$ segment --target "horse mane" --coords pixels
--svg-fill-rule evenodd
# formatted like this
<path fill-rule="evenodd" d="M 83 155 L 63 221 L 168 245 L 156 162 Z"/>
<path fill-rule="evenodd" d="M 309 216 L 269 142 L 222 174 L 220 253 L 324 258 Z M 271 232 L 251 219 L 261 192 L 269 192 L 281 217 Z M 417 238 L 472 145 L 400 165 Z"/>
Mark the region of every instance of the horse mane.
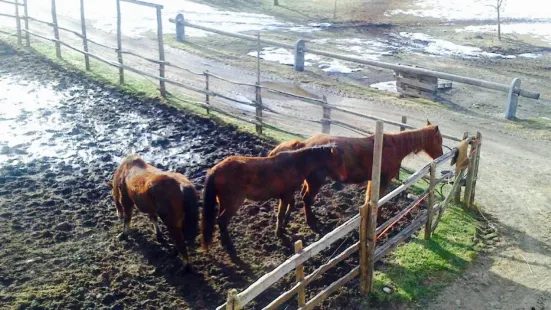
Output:
<path fill-rule="evenodd" d="M 433 125 L 429 127 L 425 127 L 418 129 L 397 133 L 389 134 L 392 139 L 394 145 L 397 149 L 399 153 L 403 154 L 407 154 L 412 153 L 417 154 L 422 151 L 427 141 L 431 141 L 433 139 L 434 131 L 435 129 Z"/>
<path fill-rule="evenodd" d="M 311 147 L 303 147 L 298 149 L 292 150 L 281 151 L 281 152 L 277 154 L 295 154 L 305 152 L 320 152 L 329 151 L 338 146 L 334 143 L 327 143 L 329 144 L 319 145 L 315 145 Z"/>
<path fill-rule="evenodd" d="M 147 163 L 137 154 L 130 154 L 123 159 L 122 164 L 129 164 L 133 166 L 137 166 L 141 168 L 143 168 L 147 167 Z"/>

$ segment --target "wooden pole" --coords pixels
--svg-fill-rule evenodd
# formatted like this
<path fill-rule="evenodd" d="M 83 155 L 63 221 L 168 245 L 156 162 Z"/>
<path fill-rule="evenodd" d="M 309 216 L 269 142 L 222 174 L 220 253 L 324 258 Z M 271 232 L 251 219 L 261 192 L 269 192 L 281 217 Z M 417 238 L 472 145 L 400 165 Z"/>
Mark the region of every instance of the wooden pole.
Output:
<path fill-rule="evenodd" d="M 478 145 L 478 141 L 473 141 L 471 145 L 470 150 L 468 154 L 470 154 L 470 156 L 468 156 L 470 164 L 468 168 L 465 187 L 464 197 L 463 201 L 465 205 L 466 205 L 468 209 L 470 206 L 470 198 L 471 198 L 474 179 L 474 171 L 476 154 Z"/>
<path fill-rule="evenodd" d="M 469 199 L 468 203 L 470 208 L 472 208 L 474 204 L 474 201 L 476 189 L 476 184 L 478 177 L 479 166 L 481 149 L 481 144 L 482 136 L 480 132 L 477 132 L 476 139 L 477 137 L 477 147 L 475 155 L 475 161 L 472 165 L 474 170 L 474 175 L 472 187 L 472 193 Z"/>
<path fill-rule="evenodd" d="M 209 76 L 209 72 L 207 69 L 204 73 L 205 77 L 205 90 L 206 92 L 205 97 L 205 101 L 208 107 L 209 104 L 210 106 L 210 95 Z M 210 114 L 210 110 L 207 106 L 206 110 L 207 114 Z"/>
<path fill-rule="evenodd" d="M 371 292 L 373 285 L 376 239 L 377 211 L 378 207 L 380 184 L 381 166 L 383 146 L 383 121 L 378 120 L 376 124 L 375 138 L 371 184 L 371 192 L 366 194 L 366 200 L 368 195 L 369 194 L 367 232 L 367 278 L 362 285 L 362 294 L 366 294 L 366 292 Z M 365 244 L 365 242 L 360 241 L 360 244 Z"/>
<path fill-rule="evenodd" d="M 258 134 L 262 134 L 263 129 L 262 128 L 262 102 L 260 82 L 260 51 L 261 47 L 260 38 L 260 33 L 257 33 L 257 80 L 255 89 L 256 97 L 256 121 L 260 124 L 256 125 L 256 131 Z"/>
<path fill-rule="evenodd" d="M 454 202 L 455 204 L 459 204 L 461 201 L 461 186 L 459 186 L 459 187 L 455 193 Z M 468 132 L 464 132 L 462 139 L 463 140 L 467 139 L 468 137 Z M 463 178 L 459 179 L 459 182 L 462 182 Z"/>
<path fill-rule="evenodd" d="M 16 23 L 17 35 L 18 45 L 22 45 L 22 36 L 21 25 L 21 21 L 19 13 L 19 0 L 15 0 L 15 13 Z"/>
<path fill-rule="evenodd" d="M 403 124 L 407 124 L 407 118 L 406 116 L 402 116 L 401 119 L 401 123 Z M 403 126 L 400 126 L 400 131 L 404 131 L 407 129 Z"/>
<path fill-rule="evenodd" d="M 162 17 L 162 10 L 160 6 L 156 6 L 157 24 L 157 36 L 158 40 L 159 60 L 160 60 L 159 67 L 159 75 L 161 78 L 159 81 L 161 97 L 166 98 L 166 87 L 164 79 L 165 77 L 165 61 L 164 42 L 163 38 Z"/>
<path fill-rule="evenodd" d="M 80 0 L 80 11 L 81 23 L 83 46 L 83 50 L 87 53 L 88 53 L 88 45 L 86 29 L 85 11 L 84 4 L 84 0 Z M 87 71 L 90 71 L 90 63 L 89 54 L 84 54 L 85 63 L 85 67 Z"/>
<path fill-rule="evenodd" d="M 226 310 L 240 310 L 241 308 L 239 305 L 237 295 L 238 293 L 236 289 L 231 289 L 228 293 L 226 305 Z"/>
<path fill-rule="evenodd" d="M 301 285 L 298 291 L 298 304 L 299 308 L 304 306 L 306 303 L 305 289 L 304 285 Z M 300 283 L 304 283 L 305 276 L 304 275 L 304 268 L 302 264 L 301 264 L 297 266 L 295 274 L 296 274 L 296 282 L 300 284 Z M 295 242 L 294 246 L 295 250 L 295 254 L 297 254 L 301 252 L 303 248 L 303 244 L 301 240 L 299 240 Z"/>
<path fill-rule="evenodd" d="M 30 35 L 27 31 L 29 30 L 28 9 L 28 5 L 27 0 L 23 0 L 24 8 L 24 16 L 25 16 L 24 20 L 25 30 L 28 30 L 26 31 L 25 32 L 25 36 L 26 46 L 29 47 L 30 47 Z"/>
<path fill-rule="evenodd" d="M 430 185 L 428 198 L 427 213 L 427 221 L 425 227 L 425 232 L 424 236 L 425 240 L 429 240 L 431 237 L 432 230 L 431 228 L 433 216 L 433 210 L 435 201 L 435 197 L 434 193 L 436 184 L 436 164 L 433 160 L 430 167 Z"/>
<path fill-rule="evenodd" d="M 57 58 L 61 58 L 61 46 L 59 40 L 60 40 L 59 33 L 57 18 L 56 9 L 56 0 L 51 0 L 51 7 L 52 19 L 54 34 L 55 39 L 57 40 L 55 43 L 56 50 L 56 54 Z"/>
<path fill-rule="evenodd" d="M 121 24 L 122 22 L 121 17 L 120 0 L 116 0 L 117 20 L 117 53 L 118 61 L 121 66 L 119 68 L 119 82 L 121 85 L 124 84 L 124 70 L 122 66 L 123 65 L 122 48 L 122 33 Z"/>
<path fill-rule="evenodd" d="M 327 107 L 328 104 L 326 96 L 324 94 L 323 98 L 324 106 L 322 107 L 323 111 L 322 110 L 323 115 L 322 126 L 322 133 L 329 134 L 330 134 L 331 128 L 331 109 Z"/>

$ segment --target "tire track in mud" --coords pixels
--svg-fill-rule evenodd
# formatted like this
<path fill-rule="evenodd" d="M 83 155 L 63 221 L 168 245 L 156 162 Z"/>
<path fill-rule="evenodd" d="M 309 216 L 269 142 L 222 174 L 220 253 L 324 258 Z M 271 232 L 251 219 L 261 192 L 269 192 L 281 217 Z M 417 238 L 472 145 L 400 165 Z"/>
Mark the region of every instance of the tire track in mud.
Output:
<path fill-rule="evenodd" d="M 29 309 L 73 309 L 88 308 L 111 309 L 171 309 L 178 308 L 211 309 L 223 302 L 229 288 L 243 289 L 279 264 L 292 254 L 292 244 L 283 244 L 275 235 L 275 201 L 256 203 L 246 202 L 231 224 L 230 230 L 241 260 L 232 262 L 215 237 L 215 245 L 209 253 L 202 253 L 198 244 L 190 251 L 195 273 L 183 274 L 176 250 L 171 244 L 158 244 L 146 218 L 138 214 L 134 219 L 129 241 L 118 241 L 115 237 L 121 228 L 104 181 L 110 179 L 120 160 L 130 151 L 135 151 L 160 168 L 182 172 L 200 189 L 207 169 L 228 155 L 265 155 L 272 145 L 256 137 L 162 104 L 157 100 L 141 98 L 125 94 L 25 52 L 17 52 L 0 42 L 0 85 L 7 90 L 0 97 L 0 189 L 0 302 L 10 308 Z M 326 233 L 352 216 L 363 202 L 364 187 L 329 183 L 322 189 L 314 206 L 314 211 Z M 308 294 L 313 296 L 325 286 L 357 265 L 357 258 L 352 256 L 309 286 Z M 294 240 L 301 239 L 308 245 L 319 237 L 311 232 L 298 208 L 293 213 L 288 229 Z M 256 299 L 252 308 L 264 305 L 293 284 L 295 277 L 291 274 Z M 386 221 L 409 202 L 402 195 L 380 213 L 379 222 Z M 306 266 L 307 273 L 323 263 L 339 243 L 314 258 Z M 357 289 L 352 285 L 331 305 L 346 306 L 346 296 Z M 413 213 L 391 231 L 391 236 L 418 214 Z M 351 245 L 358 239 L 354 233 L 345 240 L 343 246 Z"/>

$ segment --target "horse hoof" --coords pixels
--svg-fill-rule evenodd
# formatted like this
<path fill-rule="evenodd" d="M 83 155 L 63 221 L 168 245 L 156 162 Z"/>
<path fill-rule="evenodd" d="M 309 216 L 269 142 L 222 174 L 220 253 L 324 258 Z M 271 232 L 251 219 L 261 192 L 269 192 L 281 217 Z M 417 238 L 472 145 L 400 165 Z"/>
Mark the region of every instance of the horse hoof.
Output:
<path fill-rule="evenodd" d="M 118 240 L 127 240 L 127 236 L 128 237 L 126 233 L 122 232 L 124 233 L 121 233 L 117 236 Z"/>

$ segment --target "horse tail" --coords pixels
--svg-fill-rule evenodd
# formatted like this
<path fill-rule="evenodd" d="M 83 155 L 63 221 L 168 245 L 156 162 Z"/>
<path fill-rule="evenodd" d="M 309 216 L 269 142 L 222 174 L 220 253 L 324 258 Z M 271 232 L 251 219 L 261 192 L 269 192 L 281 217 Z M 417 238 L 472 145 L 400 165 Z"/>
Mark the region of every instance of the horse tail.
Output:
<path fill-rule="evenodd" d="M 201 226 L 202 234 L 202 246 L 205 251 L 208 249 L 212 242 L 215 226 L 216 216 L 217 194 L 215 182 L 215 173 L 209 173 L 206 177 L 204 190 L 203 195 L 203 213 Z"/>
<path fill-rule="evenodd" d="M 187 186 L 183 186 L 182 191 L 182 198 L 184 213 L 184 222 L 182 228 L 182 232 L 184 235 L 184 237 L 188 242 L 193 243 L 198 234 L 199 210 L 199 204 L 196 190 L 194 188 L 191 184 Z"/>

